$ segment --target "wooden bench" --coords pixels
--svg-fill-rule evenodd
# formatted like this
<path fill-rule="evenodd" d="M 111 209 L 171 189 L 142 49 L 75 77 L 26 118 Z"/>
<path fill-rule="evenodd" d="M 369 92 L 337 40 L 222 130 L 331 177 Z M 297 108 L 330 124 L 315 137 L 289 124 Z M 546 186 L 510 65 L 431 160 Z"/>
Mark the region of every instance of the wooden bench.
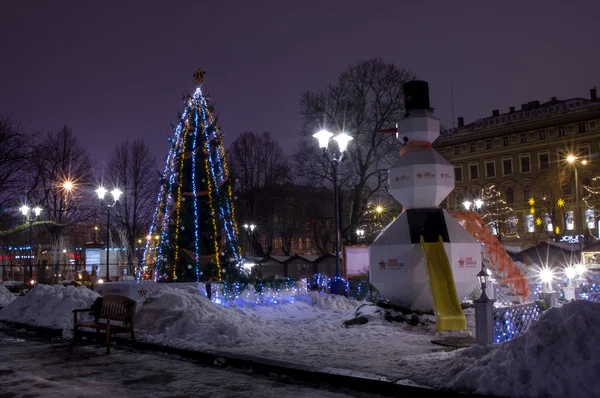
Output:
<path fill-rule="evenodd" d="M 124 296 L 116 295 L 106 295 L 97 299 L 94 303 L 91 308 L 73 310 L 74 319 L 73 346 L 81 336 L 78 335 L 79 328 L 85 327 L 95 329 L 99 335 L 101 329 L 106 332 L 106 353 L 110 355 L 110 344 L 111 334 L 115 334 L 130 333 L 132 344 L 135 344 L 134 324 L 136 304 L 136 301 Z M 91 313 L 94 317 L 94 321 L 83 322 L 79 322 L 77 318 L 79 312 L 84 312 Z M 100 322 L 103 318 L 106 322 Z M 119 323 L 111 323 L 115 321 Z"/>

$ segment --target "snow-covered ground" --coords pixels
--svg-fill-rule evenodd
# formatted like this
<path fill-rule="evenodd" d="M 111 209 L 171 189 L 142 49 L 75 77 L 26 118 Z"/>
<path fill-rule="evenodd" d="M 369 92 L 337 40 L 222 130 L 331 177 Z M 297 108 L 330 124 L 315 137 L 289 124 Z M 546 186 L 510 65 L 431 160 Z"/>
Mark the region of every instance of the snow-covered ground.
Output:
<path fill-rule="evenodd" d="M 239 397 L 315 397 L 336 398 L 360 396 L 352 391 L 319 388 L 276 377 L 264 377 L 235 370 L 207 367 L 175 356 L 138 353 L 132 350 L 113 350 L 110 356 L 104 355 L 104 351 L 95 346 L 79 345 L 73 348 L 63 341 L 43 342 L 19 339 L 0 333 L 0 396 L 17 398 L 32 397 L 155 397 L 209 397 L 213 398 L 226 397 L 230 398 Z M 359 394 L 363 397 L 377 397 L 363 394 Z"/>
<path fill-rule="evenodd" d="M 501 345 L 471 348 L 449 352 L 431 342 L 435 337 L 434 317 L 426 315 L 405 315 L 381 308 L 369 303 L 352 301 L 342 297 L 312 293 L 293 302 L 270 306 L 256 306 L 246 302 L 239 302 L 233 308 L 217 305 L 200 295 L 178 289 L 162 289 L 139 303 L 136 318 L 137 335 L 140 340 L 181 348 L 236 353 L 306 364 L 335 367 L 380 374 L 395 380 L 408 380 L 423 385 L 506 396 L 538 397 L 595 396 L 600 387 L 600 344 L 595 337 L 595 327 L 600 324 L 600 304 L 578 301 L 547 311 L 523 336 Z M 0 319 L 67 329 L 71 324 L 71 308 L 90 306 L 96 296 L 83 288 L 38 286 L 25 296 L 19 298 L 0 311 Z M 467 310 L 468 326 L 473 327 L 473 310 Z M 357 318 L 363 321 L 349 326 L 344 322 Z M 52 294 L 61 299 L 51 299 Z"/>

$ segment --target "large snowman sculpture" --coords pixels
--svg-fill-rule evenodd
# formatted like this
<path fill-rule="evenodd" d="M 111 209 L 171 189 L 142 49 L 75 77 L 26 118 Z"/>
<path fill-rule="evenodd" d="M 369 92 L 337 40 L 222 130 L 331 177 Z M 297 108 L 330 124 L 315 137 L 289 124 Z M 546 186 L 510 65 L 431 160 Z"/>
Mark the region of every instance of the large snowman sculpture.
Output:
<path fill-rule="evenodd" d="M 464 299 L 477 285 L 476 275 L 481 265 L 481 246 L 454 218 L 438 206 L 454 188 L 454 170 L 452 165 L 431 147 L 431 143 L 440 135 L 440 120 L 433 116 L 429 103 L 428 82 L 414 81 L 404 84 L 406 114 L 397 124 L 397 137 L 404 145 L 398 160 L 389 171 L 389 193 L 404 206 L 404 211 L 381 232 L 370 248 L 370 281 L 385 297 L 395 303 L 414 310 L 435 310 L 439 317 L 442 312 L 454 311 L 456 316 L 464 316 L 454 303 Z M 454 309 L 444 311 L 450 304 Z"/>

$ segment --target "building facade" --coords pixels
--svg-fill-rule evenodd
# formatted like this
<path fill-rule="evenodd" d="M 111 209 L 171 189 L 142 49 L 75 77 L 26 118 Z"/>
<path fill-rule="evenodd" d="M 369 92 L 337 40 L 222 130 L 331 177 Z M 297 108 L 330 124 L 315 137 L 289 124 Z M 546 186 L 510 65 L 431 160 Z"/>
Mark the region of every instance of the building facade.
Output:
<path fill-rule="evenodd" d="M 475 201 L 482 198 L 482 193 L 492 186 L 510 210 L 504 214 L 489 212 L 505 219 L 500 223 L 491 222 L 492 230 L 503 237 L 503 243 L 525 246 L 558 235 L 576 235 L 585 234 L 598 236 L 598 211 L 595 207 L 598 201 L 590 188 L 595 187 L 598 182 L 593 178 L 600 175 L 600 104 L 596 89 L 591 89 L 589 98 L 575 98 L 562 101 L 553 96 L 549 102 L 532 101 L 524 104 L 518 110 L 511 106 L 506 114 L 494 109 L 492 115 L 466 125 L 460 116 L 457 128 L 443 131 L 441 136 L 434 142 L 434 147 L 454 165 L 456 188 L 442 205 L 451 210 L 464 209 L 463 203 Z M 562 184 L 559 194 L 552 195 L 550 191 L 554 184 Z M 559 206 L 555 215 L 547 210 Z M 547 237 L 538 235 L 540 229 L 546 232 Z M 562 198 L 564 205 L 557 203 Z M 485 209 L 486 203 L 479 203 Z"/>

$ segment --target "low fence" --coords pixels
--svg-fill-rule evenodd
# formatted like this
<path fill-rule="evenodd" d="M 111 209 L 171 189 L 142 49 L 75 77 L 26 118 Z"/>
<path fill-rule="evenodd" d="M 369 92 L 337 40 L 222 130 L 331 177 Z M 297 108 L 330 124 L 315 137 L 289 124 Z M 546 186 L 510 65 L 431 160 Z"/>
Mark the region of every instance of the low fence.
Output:
<path fill-rule="evenodd" d="M 493 309 L 494 329 L 494 343 L 500 343 L 508 341 L 524 333 L 529 327 L 540 315 L 541 311 L 537 304 L 535 302 L 507 307 L 498 307 Z"/>

